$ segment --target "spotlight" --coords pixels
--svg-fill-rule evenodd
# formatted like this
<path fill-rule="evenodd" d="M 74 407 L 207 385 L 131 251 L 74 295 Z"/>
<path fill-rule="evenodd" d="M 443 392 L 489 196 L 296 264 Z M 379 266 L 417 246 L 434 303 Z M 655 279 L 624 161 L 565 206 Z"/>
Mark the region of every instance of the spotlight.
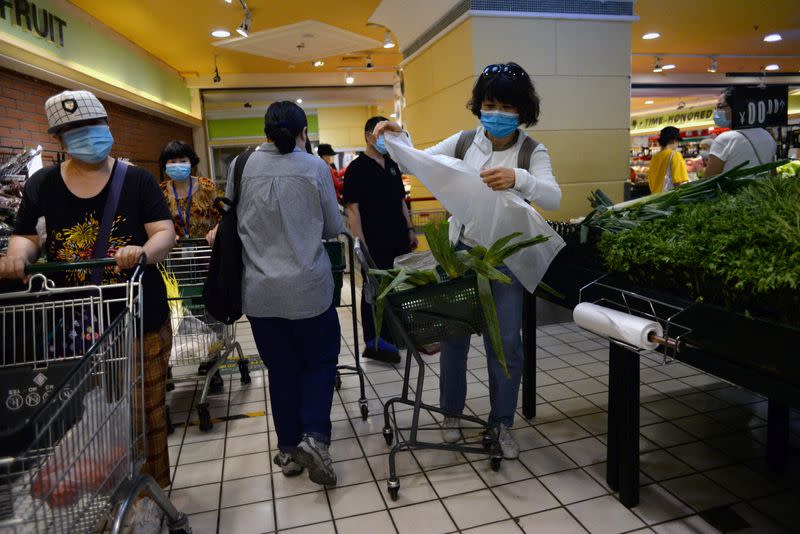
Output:
<path fill-rule="evenodd" d="M 211 32 L 211 35 L 216 38 L 226 38 L 231 36 L 230 32 L 226 30 L 220 29 L 219 30 L 215 30 Z"/>
<path fill-rule="evenodd" d="M 352 74 L 353 73 L 347 72 L 345 78 L 345 83 L 350 85 L 354 83 L 355 80 Z"/>
<path fill-rule="evenodd" d="M 371 69 L 375 66 L 374 65 L 371 55 L 367 55 L 365 63 L 365 68 L 367 69 Z"/>
<path fill-rule="evenodd" d="M 782 36 L 780 34 L 776 33 L 772 33 L 765 36 L 764 35 L 763 41 L 766 42 L 777 42 L 782 40 Z"/>
<path fill-rule="evenodd" d="M 650 105 L 654 104 L 654 101 L 652 100 L 645 100 L 644 103 L 646 105 Z"/>
<path fill-rule="evenodd" d="M 317 60 L 312 63 L 313 66 L 318 68 L 324 66 L 324 64 L 325 64 L 323 60 Z"/>
<path fill-rule="evenodd" d="M 395 47 L 395 44 L 392 38 L 389 30 L 387 29 L 385 33 L 385 36 L 383 44 L 383 48 L 390 49 Z"/>
<path fill-rule="evenodd" d="M 764 70 L 769 71 L 775 71 L 780 69 L 780 66 L 777 64 L 769 64 L 764 67 Z"/>
<path fill-rule="evenodd" d="M 301 104 L 303 103 L 303 99 L 301 98 L 297 98 L 296 101 L 297 104 Z"/>
<path fill-rule="evenodd" d="M 647 40 L 651 40 L 656 39 L 660 37 L 660 34 L 656 32 L 650 32 L 652 33 L 647 33 L 642 36 L 642 39 Z"/>
<path fill-rule="evenodd" d="M 672 64 L 666 64 L 661 68 L 664 70 L 671 70 L 676 68 L 676 65 Z"/>
<path fill-rule="evenodd" d="M 661 73 L 663 70 L 661 63 L 661 58 L 657 57 L 653 68 L 653 72 L 656 73 Z"/>
<path fill-rule="evenodd" d="M 718 69 L 718 64 L 717 59 L 715 56 L 711 56 L 711 60 L 710 65 L 707 70 L 707 72 L 712 73 L 716 73 Z"/>
<path fill-rule="evenodd" d="M 252 17 L 251 13 L 248 9 L 245 13 L 244 19 L 240 25 L 236 30 L 241 36 L 245 38 L 249 36 L 250 28 L 252 21 Z"/>
<path fill-rule="evenodd" d="M 226 3 L 231 4 L 232 2 L 232 0 L 225 0 Z"/>
<path fill-rule="evenodd" d="M 213 83 L 220 83 L 221 81 L 221 77 L 219 73 L 218 69 L 215 65 L 215 68 L 214 75 L 212 79 Z"/>

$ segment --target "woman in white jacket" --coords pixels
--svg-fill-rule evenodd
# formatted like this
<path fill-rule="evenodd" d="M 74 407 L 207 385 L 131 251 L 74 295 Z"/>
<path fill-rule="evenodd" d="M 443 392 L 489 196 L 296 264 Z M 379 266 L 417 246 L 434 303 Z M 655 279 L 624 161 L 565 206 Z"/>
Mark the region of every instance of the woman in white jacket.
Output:
<path fill-rule="evenodd" d="M 495 191 L 511 190 L 520 197 L 546 210 L 555 210 L 560 206 L 561 192 L 553 174 L 549 155 L 545 147 L 531 138 L 520 128 L 521 123 L 528 127 L 537 124 L 540 110 L 540 101 L 529 75 L 516 63 L 488 65 L 476 81 L 468 107 L 482 124 L 473 132 L 459 132 L 425 151 L 460 158 L 467 164 L 481 170 L 480 176 L 487 187 Z M 512 284 L 491 283 L 498 315 L 502 340 L 510 374 L 507 379 L 498 363 L 487 336 L 483 336 L 487 356 L 491 410 L 489 420 L 496 427 L 504 456 L 509 459 L 518 458 L 519 448 L 509 431 L 513 425 L 523 364 L 521 329 L 524 290 L 519 282 L 505 266 L 500 269 L 512 278 Z M 463 413 L 467 393 L 466 376 L 470 337 L 444 340 L 440 360 L 440 408 L 454 416 Z M 469 248 L 476 245 L 464 237 L 464 226 L 469 227 L 474 221 L 459 221 L 454 218 L 450 220 L 450 239 L 460 247 Z M 446 442 L 457 442 L 461 437 L 458 417 L 445 417 L 443 436 Z M 382 122 L 377 125 L 374 133 L 377 138 L 385 131 L 402 132 L 401 126 L 392 122 Z"/>

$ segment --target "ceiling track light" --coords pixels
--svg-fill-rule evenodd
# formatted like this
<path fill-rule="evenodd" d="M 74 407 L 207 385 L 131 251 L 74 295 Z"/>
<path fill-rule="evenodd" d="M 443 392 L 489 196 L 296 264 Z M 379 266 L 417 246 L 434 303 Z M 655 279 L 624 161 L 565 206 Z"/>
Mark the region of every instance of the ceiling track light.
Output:
<path fill-rule="evenodd" d="M 390 31 L 386 29 L 385 35 L 383 43 L 383 48 L 388 49 L 394 48 L 395 47 L 395 43 L 392 38 Z"/>
<path fill-rule="evenodd" d="M 347 71 L 345 77 L 345 83 L 349 85 L 351 85 L 353 84 L 355 80 L 351 72 L 349 71 Z"/>
<path fill-rule="evenodd" d="M 213 83 L 220 83 L 221 81 L 221 76 L 220 76 L 217 64 L 217 57 L 215 54 L 214 59 L 214 75 L 212 78 Z"/>
<path fill-rule="evenodd" d="M 765 36 L 764 35 L 763 41 L 768 43 L 781 41 L 782 40 L 782 36 L 780 34 L 776 33 L 772 33 Z"/>
<path fill-rule="evenodd" d="M 653 69 L 654 74 L 655 73 L 661 73 L 663 70 L 660 57 L 656 57 Z"/>
<path fill-rule="evenodd" d="M 324 66 L 325 62 L 322 60 L 317 60 L 312 63 L 313 68 L 314 67 L 318 67 L 317 68 Z"/>
<path fill-rule="evenodd" d="M 250 11 L 246 10 L 244 15 L 244 19 L 240 25 L 236 30 L 241 36 L 245 38 L 249 36 L 250 28 L 252 21 L 252 16 Z"/>
<path fill-rule="evenodd" d="M 718 69 L 718 66 L 717 57 L 712 55 L 711 57 L 710 55 L 710 64 L 707 70 L 707 72 L 712 73 L 716 73 Z"/>

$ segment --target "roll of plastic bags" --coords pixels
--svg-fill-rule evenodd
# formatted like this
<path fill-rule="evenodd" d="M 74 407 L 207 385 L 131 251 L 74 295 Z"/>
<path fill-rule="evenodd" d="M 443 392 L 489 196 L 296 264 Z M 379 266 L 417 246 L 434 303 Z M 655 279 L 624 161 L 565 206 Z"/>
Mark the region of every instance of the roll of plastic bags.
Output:
<path fill-rule="evenodd" d="M 404 134 L 385 132 L 385 142 L 392 158 L 410 173 L 416 176 L 443 205 L 450 212 L 464 225 L 464 238 L 488 248 L 499 239 L 515 232 L 522 232 L 521 240 L 541 235 L 547 236 L 549 241 L 521 250 L 504 261 L 506 265 L 529 292 L 534 292 L 554 257 L 564 245 L 564 241 L 534 208 L 511 191 L 494 191 L 487 187 L 480 177 L 480 171 L 455 158 L 442 155 L 431 155 L 410 146 Z"/>
<path fill-rule="evenodd" d="M 657 321 L 628 314 L 620 311 L 590 303 L 579 303 L 573 311 L 574 322 L 579 326 L 600 336 L 616 339 L 643 349 L 654 350 L 659 344 L 649 340 L 650 333 L 662 338 L 663 334 L 663 328 Z"/>

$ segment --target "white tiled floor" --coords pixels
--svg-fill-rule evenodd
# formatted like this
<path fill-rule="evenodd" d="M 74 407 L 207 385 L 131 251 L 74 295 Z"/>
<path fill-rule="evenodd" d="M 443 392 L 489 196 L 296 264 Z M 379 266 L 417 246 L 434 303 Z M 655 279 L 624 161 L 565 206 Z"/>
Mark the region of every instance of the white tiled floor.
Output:
<path fill-rule="evenodd" d="M 359 534 L 437 534 L 460 532 L 475 534 L 535 533 L 620 533 L 624 532 L 695 533 L 719 532 L 712 523 L 729 532 L 777 533 L 797 531 L 800 503 L 797 469 L 776 475 L 765 466 L 766 400 L 678 362 L 663 367 L 657 355 L 641 357 L 641 504 L 628 511 L 605 486 L 605 457 L 608 357 L 604 342 L 570 324 L 543 326 L 537 331 L 539 379 L 536 419 L 528 421 L 519 414 L 513 432 L 523 451 L 519 461 L 504 461 L 499 472 L 492 472 L 486 459 L 439 451 L 420 451 L 399 454 L 400 500 L 391 502 L 386 489 L 388 449 L 380 433 L 383 427 L 381 403 L 399 392 L 401 368 L 364 361 L 371 415 L 364 423 L 358 411 L 357 378 L 347 375 L 334 399 L 332 452 L 339 478 L 339 487 L 325 489 L 310 482 L 305 474 L 288 480 L 270 465 L 277 444 L 268 403 L 267 377 L 262 370 L 253 371 L 251 385 L 241 386 L 238 374 L 227 375 L 225 391 L 211 403 L 216 415 L 265 414 L 216 423 L 212 431 L 204 434 L 191 424 L 197 415 L 186 410 L 197 393 L 191 385 L 182 385 L 168 396 L 178 428 L 170 438 L 172 464 L 176 466 L 171 496 L 177 507 L 188 513 L 195 533 L 235 534 L 277 532 Z M 479 417 L 489 410 L 485 355 L 479 338 L 474 338 L 469 364 L 469 409 Z M 349 310 L 339 310 L 344 334 L 340 363 L 353 363 L 353 335 Z M 427 356 L 426 397 L 437 402 L 438 360 Z M 248 355 L 256 352 L 246 324 L 236 334 Z M 792 431 L 800 431 L 800 419 L 793 415 Z"/>

